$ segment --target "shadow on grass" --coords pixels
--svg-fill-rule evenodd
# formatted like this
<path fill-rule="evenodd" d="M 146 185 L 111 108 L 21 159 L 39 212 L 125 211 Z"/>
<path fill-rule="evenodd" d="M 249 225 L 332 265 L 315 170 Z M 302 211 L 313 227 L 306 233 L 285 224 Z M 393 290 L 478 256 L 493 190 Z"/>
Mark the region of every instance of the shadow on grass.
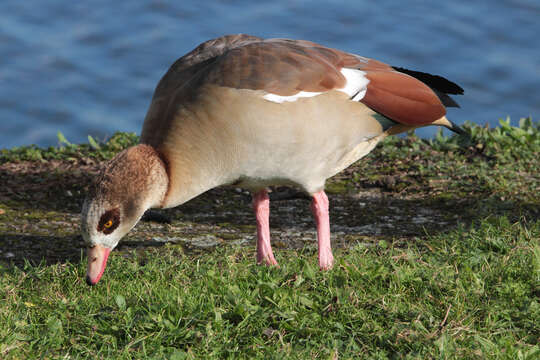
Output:
<path fill-rule="evenodd" d="M 456 194 L 432 195 L 426 192 L 411 197 L 406 192 L 394 193 L 378 188 L 358 188 L 355 192 L 330 194 L 331 230 L 337 237 L 360 236 L 378 238 L 409 238 L 449 231 L 459 224 L 466 224 L 492 216 L 507 216 L 510 221 L 529 220 L 539 220 L 538 205 L 486 196 L 479 191 L 464 198 Z M 21 227 L 11 226 L 3 228 L 13 229 L 0 234 L 0 258 L 9 264 L 22 265 L 26 261 L 36 265 L 43 260 L 48 264 L 64 262 L 79 262 L 84 256 L 84 244 L 80 235 L 52 236 L 34 235 L 23 226 L 25 222 L 23 214 L 32 212 L 34 219 L 51 211 L 73 215 L 79 212 L 87 189 L 97 170 L 96 164 L 84 165 L 63 161 L 51 161 L 44 163 L 23 163 L 1 164 L 0 169 L 0 207 L 5 204 L 16 219 L 10 218 Z M 246 232 L 254 232 L 255 221 L 252 212 L 250 195 L 230 188 L 218 188 L 201 195 L 185 204 L 173 209 L 161 211 L 174 222 L 189 222 L 214 227 L 217 234 L 225 227 L 253 226 Z M 282 238 L 286 244 L 289 229 L 313 232 L 315 228 L 310 209 L 310 199 L 298 191 L 279 189 L 271 195 L 271 231 L 280 231 L 285 234 Z M 130 243 L 126 241 L 119 244 L 125 249 L 152 246 L 162 246 L 163 242 L 151 241 Z M 5 216 L 0 215 L 0 223 L 11 221 Z M 343 246 L 347 240 L 336 241 L 335 246 Z"/>
<path fill-rule="evenodd" d="M 81 236 L 48 236 L 40 235 L 0 234 L 0 254 L 3 263 L 9 266 L 22 266 L 27 262 L 33 265 L 38 265 L 43 261 L 48 265 L 67 262 L 78 263 L 84 256 L 84 245 Z"/>
<path fill-rule="evenodd" d="M 26 206 L 34 210 L 73 212 L 80 211 L 84 196 L 92 178 L 94 177 L 98 170 L 97 165 L 82 165 L 65 161 L 50 161 L 45 163 L 32 162 L 8 163 L 0 165 L 0 179 L 2 179 L 2 186 L 0 186 L 0 203 L 15 203 L 21 206 Z"/>
<path fill-rule="evenodd" d="M 76 264 L 81 262 L 86 262 L 86 246 L 80 235 L 61 236 L 26 235 L 12 234 L 0 234 L 0 256 L 2 264 L 8 267 L 16 266 L 21 267 L 28 263 L 33 266 L 36 266 L 43 263 L 47 265 L 59 264 L 68 262 Z M 139 242 L 125 241 L 119 244 L 118 249 L 123 250 L 143 249 L 150 247 L 160 247 L 166 244 L 164 242 L 152 241 Z"/>

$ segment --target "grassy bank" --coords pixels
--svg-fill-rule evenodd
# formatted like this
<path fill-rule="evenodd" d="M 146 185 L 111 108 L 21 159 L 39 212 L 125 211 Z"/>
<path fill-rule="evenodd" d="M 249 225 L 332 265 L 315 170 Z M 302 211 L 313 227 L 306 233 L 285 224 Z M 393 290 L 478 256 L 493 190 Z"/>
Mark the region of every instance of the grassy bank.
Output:
<path fill-rule="evenodd" d="M 161 212 L 171 223 L 141 222 L 112 254 L 105 275 L 97 287 L 89 288 L 84 284 L 85 264 L 82 239 L 78 233 L 78 213 L 84 194 L 101 161 L 137 141 L 135 135 L 117 134 L 106 143 L 74 145 L 62 137 L 60 147 L 44 149 L 32 146 L 0 151 L 0 359 L 38 358 L 322 358 L 486 358 L 537 359 L 540 355 L 540 195 L 540 126 L 524 119 L 517 128 L 504 121 L 495 129 L 467 126 L 471 139 L 439 136 L 428 141 L 412 136 L 385 140 L 374 152 L 329 182 L 333 239 L 338 265 L 330 272 L 317 271 L 315 234 L 308 200 L 292 190 L 276 189 L 272 195 L 271 229 L 280 268 L 254 266 L 254 221 L 250 212 L 249 195 L 238 189 L 215 189 L 178 208 Z"/>

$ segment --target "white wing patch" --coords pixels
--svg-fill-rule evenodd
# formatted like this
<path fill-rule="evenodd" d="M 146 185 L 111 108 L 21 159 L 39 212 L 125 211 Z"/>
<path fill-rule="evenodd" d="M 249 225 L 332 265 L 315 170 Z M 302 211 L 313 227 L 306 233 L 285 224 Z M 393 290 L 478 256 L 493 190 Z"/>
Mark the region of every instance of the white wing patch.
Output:
<path fill-rule="evenodd" d="M 273 102 L 279 103 L 288 102 L 293 102 L 299 99 L 300 98 L 317 96 L 323 92 L 310 92 L 300 91 L 300 92 L 294 95 L 288 96 L 283 96 L 270 93 L 267 94 L 262 97 L 266 99 Z"/>
<path fill-rule="evenodd" d="M 365 96 L 369 79 L 367 79 L 365 72 L 357 69 L 343 68 L 341 70 L 342 75 L 346 78 L 347 81 L 344 87 L 338 90 L 343 92 L 347 94 L 353 101 L 359 101 Z"/>
<path fill-rule="evenodd" d="M 346 83 L 344 87 L 336 90 L 346 93 L 353 101 L 360 101 L 365 96 L 369 79 L 365 78 L 366 72 L 357 69 L 343 68 L 341 70 L 342 75 L 346 78 Z M 289 96 L 285 96 L 269 93 L 264 95 L 263 98 L 269 101 L 277 103 L 289 102 L 293 102 L 301 98 L 312 97 L 322 94 L 322 92 L 309 92 L 301 91 L 296 94 Z"/>

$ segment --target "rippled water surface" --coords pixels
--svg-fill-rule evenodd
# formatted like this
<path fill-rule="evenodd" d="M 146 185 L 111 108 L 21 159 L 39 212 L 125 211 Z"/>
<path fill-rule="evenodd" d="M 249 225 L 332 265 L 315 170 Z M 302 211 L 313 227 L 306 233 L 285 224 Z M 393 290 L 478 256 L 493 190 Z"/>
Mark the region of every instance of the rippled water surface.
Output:
<path fill-rule="evenodd" d="M 460 84 L 467 92 L 457 99 L 463 108 L 451 110 L 449 116 L 458 123 L 468 120 L 478 123 L 497 124 L 499 118 L 509 116 L 516 122 L 520 117 L 531 116 L 536 122 L 540 116 L 540 6 L 539 0 L 455 1 L 444 2 L 426 1 L 271 1 L 144 1 L 114 2 L 102 0 L 75 2 L 53 0 L 45 1 L 1 0 L 0 5 L 0 148 L 26 144 L 53 145 L 57 143 L 56 133 L 61 130 L 71 142 L 85 142 L 88 133 L 102 140 L 117 130 L 139 132 L 155 85 L 173 61 L 205 40 L 229 33 L 248 33 L 265 37 L 283 37 L 307 39 L 400 66 L 440 74 Z M 423 136 L 430 136 L 433 131 L 423 131 Z"/>

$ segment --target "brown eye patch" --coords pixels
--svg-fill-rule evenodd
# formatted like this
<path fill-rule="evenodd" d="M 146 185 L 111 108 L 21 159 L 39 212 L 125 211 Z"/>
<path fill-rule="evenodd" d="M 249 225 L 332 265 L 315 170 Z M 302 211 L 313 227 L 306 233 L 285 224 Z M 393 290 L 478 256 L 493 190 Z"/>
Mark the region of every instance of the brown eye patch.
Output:
<path fill-rule="evenodd" d="M 118 226 L 120 222 L 120 212 L 118 208 L 117 208 L 106 211 L 100 218 L 97 228 L 97 231 L 102 232 L 105 234 L 109 234 L 113 232 Z"/>

